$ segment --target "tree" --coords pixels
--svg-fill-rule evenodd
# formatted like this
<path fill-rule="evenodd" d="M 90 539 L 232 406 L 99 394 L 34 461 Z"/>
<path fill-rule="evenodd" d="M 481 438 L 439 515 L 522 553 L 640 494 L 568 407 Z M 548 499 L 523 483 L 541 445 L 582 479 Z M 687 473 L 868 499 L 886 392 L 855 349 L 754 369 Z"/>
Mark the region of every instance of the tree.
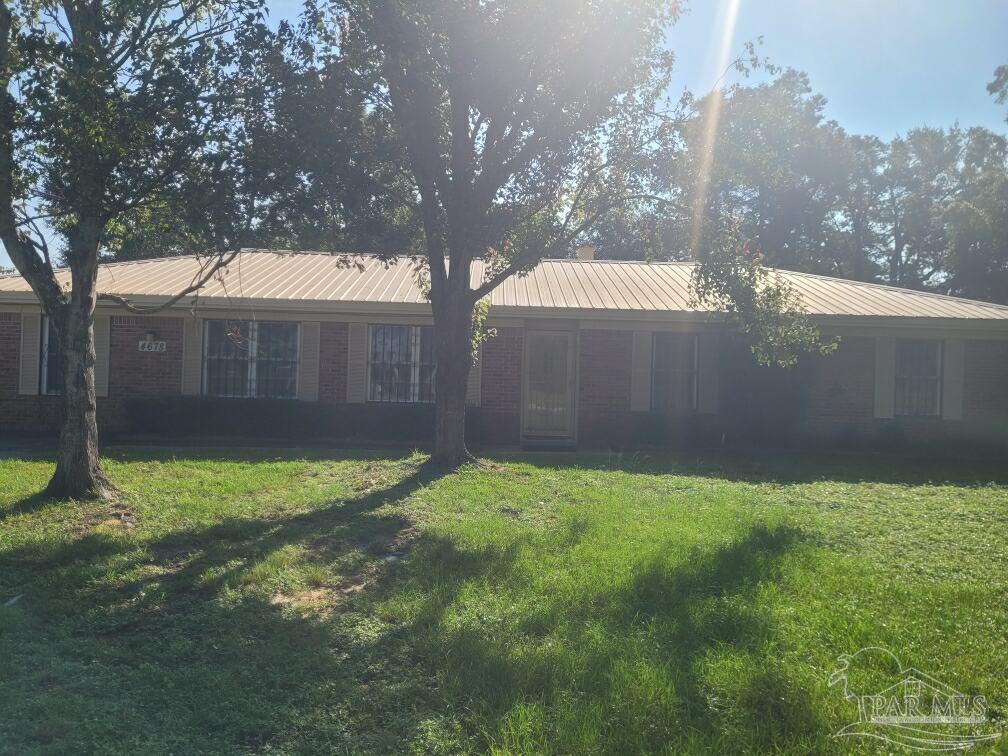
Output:
<path fill-rule="evenodd" d="M 405 167 L 406 157 L 384 111 L 369 106 L 370 81 L 357 80 L 361 72 L 347 65 L 347 58 L 327 46 L 322 13 L 309 7 L 297 26 L 282 23 L 271 44 L 246 45 L 243 66 L 254 72 L 249 78 L 252 88 L 243 97 L 243 148 L 236 177 L 241 193 L 256 198 L 257 236 L 263 247 L 383 253 L 409 248 L 419 231 L 418 220 L 402 202 L 414 189 Z"/>
<path fill-rule="evenodd" d="M 997 103 L 1002 104 L 1008 103 L 1008 64 L 996 67 L 992 81 L 988 83 L 987 88 L 988 92 L 995 97 Z"/>
<path fill-rule="evenodd" d="M 849 206 L 863 216 L 872 206 L 865 192 L 874 172 L 872 144 L 848 136 L 839 125 L 824 118 L 825 98 L 812 92 L 806 74 L 788 69 L 771 81 L 753 86 L 736 86 L 701 97 L 684 127 L 680 192 L 694 200 L 683 208 L 688 213 L 701 212 L 709 223 L 719 224 L 718 217 L 740 223 L 740 233 L 765 255 L 766 264 L 777 267 L 859 279 L 870 278 L 874 269 L 865 253 L 869 240 L 854 245 L 849 237 L 865 230 L 862 216 L 856 222 L 843 213 Z"/>
<path fill-rule="evenodd" d="M 958 178 L 958 191 L 945 210 L 943 216 L 946 246 L 943 262 L 944 274 L 943 289 L 949 293 L 1008 304 L 1008 139 L 983 129 L 971 129 L 963 151 Z"/>
<path fill-rule="evenodd" d="M 416 0 L 338 0 L 332 4 L 339 34 L 334 46 L 359 82 L 374 83 L 368 90 L 368 111 L 386 119 L 403 150 L 411 192 L 401 200 L 420 221 L 422 232 L 416 246 L 433 311 L 437 365 L 434 461 L 454 465 L 468 458 L 464 437 L 465 391 L 471 363 L 477 304 L 507 277 L 527 271 L 545 256 L 566 254 L 578 240 L 587 238 L 607 212 L 654 196 L 656 156 L 671 142 L 672 129 L 663 113 L 672 60 L 662 43 L 664 31 L 678 13 L 678 6 L 658 0 L 562 0 L 546 3 L 530 0 L 420 2 Z M 469 271 L 477 257 L 486 261 L 484 278 L 474 281 Z"/>
<path fill-rule="evenodd" d="M 780 274 L 764 266 L 764 255 L 743 238 L 740 221 L 728 221 L 721 225 L 707 224 L 703 229 L 702 245 L 703 252 L 694 269 L 691 281 L 691 296 L 697 301 L 693 304 L 706 304 L 725 312 L 729 324 L 739 331 L 747 341 L 757 363 L 764 367 L 792 368 L 803 354 L 830 354 L 840 345 L 837 339 L 823 340 L 819 331 L 809 318 L 800 295 Z"/>
<path fill-rule="evenodd" d="M 981 128 L 963 129 L 957 127 L 946 129 L 917 128 L 890 142 L 883 177 L 881 230 L 885 238 L 884 255 L 889 284 L 1005 302 L 1008 292 L 1004 285 L 1004 239 L 1008 232 L 1001 203 L 1008 174 L 1004 137 Z"/>
<path fill-rule="evenodd" d="M 914 288 L 926 288 L 940 280 L 945 246 L 943 212 L 958 190 L 957 174 L 964 136 L 960 129 L 917 128 L 909 131 L 905 137 L 897 137 L 890 143 L 884 171 L 885 188 L 883 201 L 886 209 L 883 220 L 888 241 L 887 259 L 887 276 L 889 284 Z"/>
<path fill-rule="evenodd" d="M 93 320 L 99 255 L 112 234 L 140 213 L 153 212 L 173 203 L 190 204 L 215 229 L 216 251 L 179 299 L 208 281 L 233 241 L 217 192 L 228 169 L 218 147 L 228 142 L 228 88 L 222 83 L 234 54 L 232 32 L 258 23 L 258 8 L 249 0 L 147 0 L 143 3 L 90 0 L 17 0 L 0 6 L 0 239 L 20 274 L 28 281 L 58 334 L 65 361 L 63 391 L 64 413 L 56 470 L 46 492 L 56 497 L 106 496 L 112 489 L 98 461 L 95 405 Z M 53 267 L 61 261 L 69 267 L 72 284 L 67 291 L 59 286 Z M 52 240 L 61 241 L 61 248 L 49 251 Z"/>

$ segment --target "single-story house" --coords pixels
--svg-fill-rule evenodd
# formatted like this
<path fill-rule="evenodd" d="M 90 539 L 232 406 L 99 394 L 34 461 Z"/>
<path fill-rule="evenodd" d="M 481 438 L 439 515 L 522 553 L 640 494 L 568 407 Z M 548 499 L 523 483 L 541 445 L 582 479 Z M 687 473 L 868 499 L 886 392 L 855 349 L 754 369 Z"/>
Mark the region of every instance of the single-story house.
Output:
<path fill-rule="evenodd" d="M 485 342 L 468 386 L 474 445 L 616 447 L 706 439 L 717 442 L 763 438 L 854 443 L 951 442 L 1004 443 L 1008 437 L 1008 306 L 801 273 L 783 272 L 824 334 L 841 338 L 832 355 L 807 357 L 791 370 L 760 368 L 720 313 L 691 307 L 691 264 L 564 259 L 544 261 L 528 275 L 513 277 L 492 293 L 488 324 L 497 334 Z M 351 264 L 332 254 L 246 251 L 199 294 L 152 316 L 137 316 L 100 301 L 95 322 L 99 424 L 104 432 L 298 435 L 422 439 L 429 434 L 436 368 L 431 340 L 431 312 L 408 258 L 389 265 L 364 255 Z M 59 421 L 60 361 L 47 322 L 26 282 L 17 275 L 0 277 L 0 429 L 53 430 Z M 191 283 L 201 262 L 191 256 L 102 265 L 97 290 L 125 296 L 138 305 L 162 304 Z M 482 265 L 475 263 L 471 276 L 481 281 Z"/>

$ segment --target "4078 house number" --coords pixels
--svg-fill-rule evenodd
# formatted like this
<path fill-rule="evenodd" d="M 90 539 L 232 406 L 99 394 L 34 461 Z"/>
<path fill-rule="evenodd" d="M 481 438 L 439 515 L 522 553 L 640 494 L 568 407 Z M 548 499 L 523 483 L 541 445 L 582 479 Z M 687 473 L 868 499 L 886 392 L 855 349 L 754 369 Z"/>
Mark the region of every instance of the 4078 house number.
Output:
<path fill-rule="evenodd" d="M 167 351 L 166 341 L 162 340 L 158 341 L 159 340 L 140 340 L 138 343 L 138 352 L 163 353 Z"/>

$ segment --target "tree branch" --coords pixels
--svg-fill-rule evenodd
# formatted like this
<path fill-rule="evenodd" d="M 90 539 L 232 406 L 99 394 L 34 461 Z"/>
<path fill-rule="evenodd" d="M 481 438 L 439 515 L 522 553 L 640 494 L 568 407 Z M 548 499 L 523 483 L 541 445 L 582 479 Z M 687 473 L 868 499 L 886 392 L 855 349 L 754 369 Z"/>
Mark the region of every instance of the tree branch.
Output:
<path fill-rule="evenodd" d="M 98 293 L 97 299 L 103 301 L 111 301 L 123 307 L 132 314 L 147 315 L 163 311 L 177 303 L 187 296 L 196 292 L 206 285 L 217 272 L 234 261 L 241 252 L 241 249 L 229 252 L 219 253 L 202 265 L 187 287 L 161 305 L 139 306 L 133 304 L 125 297 L 116 294 Z"/>

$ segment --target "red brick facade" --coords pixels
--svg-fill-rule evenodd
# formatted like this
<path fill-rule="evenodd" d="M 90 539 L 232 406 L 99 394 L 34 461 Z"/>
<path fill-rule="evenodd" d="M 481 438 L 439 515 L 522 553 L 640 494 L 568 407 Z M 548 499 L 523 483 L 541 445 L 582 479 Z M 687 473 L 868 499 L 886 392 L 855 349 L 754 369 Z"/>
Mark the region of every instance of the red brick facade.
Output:
<path fill-rule="evenodd" d="M 632 423 L 630 401 L 633 336 L 632 331 L 582 330 L 579 334 L 577 416 L 579 443 L 590 447 L 622 446 L 630 443 Z"/>
<path fill-rule="evenodd" d="M 494 445 L 514 445 L 520 442 L 521 425 L 520 420 L 522 388 L 522 372 L 524 344 L 523 330 L 519 328 L 498 328 L 496 336 L 486 341 L 483 347 L 481 374 L 481 435 L 484 443 Z"/>
<path fill-rule="evenodd" d="M 326 402 L 345 402 L 347 398 L 348 342 L 349 327 L 347 323 L 333 322 L 322 322 L 320 326 L 319 383 L 319 400 Z"/>
<path fill-rule="evenodd" d="M 917 418 L 875 419 L 874 408 L 876 342 L 872 336 L 847 335 L 835 354 L 809 360 L 794 370 L 777 372 L 755 367 L 747 350 L 738 344 L 724 345 L 720 359 L 720 417 L 708 417 L 729 440 L 748 440 L 745 430 L 780 431 L 780 437 L 802 436 L 831 441 L 902 439 L 911 441 L 1004 440 L 1008 435 L 1008 340 L 966 340 L 963 369 L 963 419 Z M 135 398 L 182 395 L 184 324 L 183 318 L 115 316 L 110 320 L 109 396 L 97 398 L 101 430 L 113 433 L 129 430 L 128 402 Z M 586 447 L 630 446 L 648 413 L 632 413 L 630 407 L 633 332 L 629 330 L 584 329 L 578 332 L 576 416 L 579 445 Z M 524 328 L 503 326 L 484 345 L 481 368 L 480 439 L 484 445 L 520 445 L 524 358 Z M 62 405 L 59 396 L 19 395 L 21 316 L 16 313 L 0 313 L 0 429 L 48 430 L 57 429 Z M 319 401 L 337 404 L 347 401 L 349 326 L 341 322 L 322 322 L 319 346 Z M 149 330 L 166 343 L 165 353 L 139 352 L 138 343 Z"/>
<path fill-rule="evenodd" d="M 1002 423 L 1008 423 L 1008 342 L 1002 341 L 966 341 L 964 360 L 964 417 L 967 419 L 996 421 Z"/>
<path fill-rule="evenodd" d="M 126 430 L 128 423 L 126 410 L 129 400 L 146 397 L 180 395 L 182 383 L 183 348 L 183 320 L 179 318 L 161 317 L 115 317 L 110 318 L 109 395 L 105 400 L 99 398 L 99 418 L 107 430 Z M 166 352 L 140 352 L 138 346 L 148 332 L 152 332 L 157 340 L 166 342 Z"/>
<path fill-rule="evenodd" d="M 982 440 L 1002 440 L 1008 433 L 1008 342 L 987 340 L 966 341 L 964 357 L 963 396 L 964 434 Z"/>
<path fill-rule="evenodd" d="M 835 354 L 813 359 L 802 430 L 815 437 L 825 440 L 889 439 L 922 442 L 990 441 L 1008 437 L 1008 341 L 966 340 L 964 344 L 963 380 L 963 411 L 961 420 L 946 420 L 939 417 L 897 417 L 890 419 L 874 418 L 874 395 L 875 341 L 872 337 L 845 336 Z"/>
<path fill-rule="evenodd" d="M 21 318 L 19 313 L 0 313 L 0 429 L 27 430 L 46 430 L 58 428 L 61 417 L 61 401 L 59 397 L 19 395 L 20 379 Z"/>
<path fill-rule="evenodd" d="M 21 334 L 20 315 L 16 313 L 8 313 L 0 312 L 0 399 L 5 399 L 12 395 L 17 394 L 19 381 L 20 332 Z"/>
<path fill-rule="evenodd" d="M 804 430 L 812 435 L 837 438 L 875 432 L 877 421 L 874 416 L 875 366 L 875 338 L 845 335 L 834 354 L 812 357 L 809 366 L 809 385 L 804 414 Z"/>

